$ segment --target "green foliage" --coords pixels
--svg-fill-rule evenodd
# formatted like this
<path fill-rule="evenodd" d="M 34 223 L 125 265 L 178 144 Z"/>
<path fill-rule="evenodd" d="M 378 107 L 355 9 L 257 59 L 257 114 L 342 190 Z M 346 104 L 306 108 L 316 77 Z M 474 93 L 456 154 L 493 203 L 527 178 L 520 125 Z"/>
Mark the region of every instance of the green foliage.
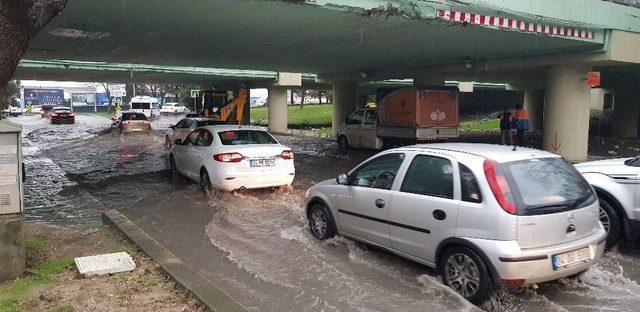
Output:
<path fill-rule="evenodd" d="M 37 237 L 27 237 L 25 244 L 26 251 L 32 253 L 40 253 L 45 251 L 47 247 L 47 243 L 46 242 L 43 238 Z"/>
<path fill-rule="evenodd" d="M 75 309 L 71 306 L 69 305 L 65 305 L 63 306 L 58 306 L 47 310 L 47 312 L 73 312 L 74 310 Z"/>
<path fill-rule="evenodd" d="M 0 312 L 3 312 L 2 308 L 11 304 L 11 302 L 24 298 L 29 294 L 53 282 L 54 278 L 53 275 L 63 272 L 75 263 L 73 259 L 62 259 L 41 263 L 33 268 L 34 274 L 14 281 L 6 286 L 0 289 Z"/>
<path fill-rule="evenodd" d="M 152 278 L 150 278 L 144 282 L 145 287 L 150 288 L 156 287 L 159 283 L 158 281 Z"/>
<path fill-rule="evenodd" d="M 0 110 L 4 110 L 11 104 L 15 104 L 14 98 L 19 98 L 20 94 L 20 81 L 15 80 L 9 82 L 5 89 L 0 86 Z"/>
<path fill-rule="evenodd" d="M 139 252 L 139 249 L 135 246 L 130 245 L 126 245 L 121 247 L 116 251 L 119 252 L 125 252 L 131 255 L 135 254 Z"/>
<path fill-rule="evenodd" d="M 54 275 L 66 271 L 70 267 L 75 264 L 74 259 L 70 258 L 66 259 L 62 259 L 46 262 L 36 265 L 34 269 L 38 274 L 43 275 Z"/>
<path fill-rule="evenodd" d="M 22 311 L 19 306 L 19 302 L 16 300 L 1 300 L 0 298 L 0 312 L 15 312 Z"/>

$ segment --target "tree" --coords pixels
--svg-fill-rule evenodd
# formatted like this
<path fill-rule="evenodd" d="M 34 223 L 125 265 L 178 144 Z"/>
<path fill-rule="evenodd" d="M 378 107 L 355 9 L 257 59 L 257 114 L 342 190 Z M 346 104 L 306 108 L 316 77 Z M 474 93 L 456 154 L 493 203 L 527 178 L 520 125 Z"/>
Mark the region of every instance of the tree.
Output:
<path fill-rule="evenodd" d="M 67 4 L 67 0 L 0 0 L 0 93 L 6 94 L 6 88 L 28 46 L 30 39 L 34 37 L 42 28 L 62 11 Z"/>
<path fill-rule="evenodd" d="M 101 83 L 101 84 L 104 89 L 108 99 L 108 113 L 112 112 L 111 111 L 112 105 L 112 99 L 109 88 L 109 83 Z"/>
<path fill-rule="evenodd" d="M 10 81 L 6 87 L 0 91 L 0 111 L 10 107 L 8 106 L 15 103 L 15 98 L 20 98 L 20 81 L 14 81 Z"/>

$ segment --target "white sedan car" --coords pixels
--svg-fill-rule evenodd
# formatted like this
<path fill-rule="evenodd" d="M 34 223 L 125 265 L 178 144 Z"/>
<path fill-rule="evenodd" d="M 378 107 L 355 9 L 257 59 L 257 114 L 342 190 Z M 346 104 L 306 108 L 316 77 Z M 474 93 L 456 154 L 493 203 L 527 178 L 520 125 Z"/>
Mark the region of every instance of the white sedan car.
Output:
<path fill-rule="evenodd" d="M 212 119 L 208 118 L 191 117 L 187 117 L 180 120 L 176 125 L 170 126 L 165 136 L 165 146 L 168 150 L 177 139 L 184 141 L 187 135 L 189 135 L 194 129 L 210 125 L 215 125 L 226 124 L 225 122 Z"/>
<path fill-rule="evenodd" d="M 184 104 L 176 103 L 164 103 L 161 108 L 160 111 L 161 114 L 173 114 L 186 113 L 190 110 L 183 105 Z"/>
<path fill-rule="evenodd" d="M 206 192 L 214 189 L 227 191 L 285 186 L 292 184 L 295 175 L 294 160 L 294 155 L 291 149 L 278 143 L 270 134 L 263 129 L 258 127 L 231 125 L 214 125 L 196 129 L 186 137 L 184 141 L 177 139 L 170 152 L 170 171 L 172 176 L 179 174 L 199 183 L 202 190 Z"/>

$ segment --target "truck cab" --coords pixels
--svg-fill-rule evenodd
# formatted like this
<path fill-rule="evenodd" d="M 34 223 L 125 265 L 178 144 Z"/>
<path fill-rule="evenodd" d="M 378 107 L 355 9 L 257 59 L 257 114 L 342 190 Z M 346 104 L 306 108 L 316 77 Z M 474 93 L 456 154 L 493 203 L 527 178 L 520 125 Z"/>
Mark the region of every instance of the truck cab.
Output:
<path fill-rule="evenodd" d="M 344 149 L 351 148 L 359 148 L 378 149 L 382 148 L 382 140 L 378 137 L 376 132 L 377 118 L 377 110 L 374 108 L 359 109 L 352 113 L 338 129 L 337 138 L 340 148 Z"/>

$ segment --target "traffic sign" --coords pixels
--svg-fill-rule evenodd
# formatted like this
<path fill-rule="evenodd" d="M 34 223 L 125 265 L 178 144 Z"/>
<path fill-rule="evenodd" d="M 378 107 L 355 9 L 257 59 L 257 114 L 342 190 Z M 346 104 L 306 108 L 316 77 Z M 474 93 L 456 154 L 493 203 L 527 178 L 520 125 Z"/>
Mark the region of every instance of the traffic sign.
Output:
<path fill-rule="evenodd" d="M 600 86 L 601 80 L 600 76 L 600 72 L 589 72 L 587 75 L 587 83 L 591 88 L 595 88 Z"/>
<path fill-rule="evenodd" d="M 200 90 L 194 89 L 195 90 L 190 90 L 191 98 L 197 98 L 198 96 L 198 94 Z"/>
<path fill-rule="evenodd" d="M 109 84 L 108 87 L 109 95 L 112 97 L 126 97 L 126 88 L 125 84 Z"/>

